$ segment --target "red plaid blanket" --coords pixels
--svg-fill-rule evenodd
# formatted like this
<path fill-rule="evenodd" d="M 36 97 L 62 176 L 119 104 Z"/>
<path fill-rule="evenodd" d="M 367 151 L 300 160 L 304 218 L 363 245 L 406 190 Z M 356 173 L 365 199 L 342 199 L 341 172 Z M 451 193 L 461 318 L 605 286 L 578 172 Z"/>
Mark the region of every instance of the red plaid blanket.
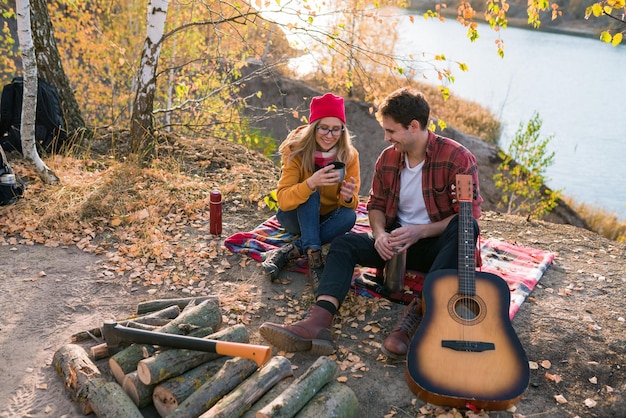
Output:
<path fill-rule="evenodd" d="M 503 278 L 508 284 L 511 291 L 510 318 L 514 316 L 554 259 L 554 254 L 533 248 L 519 246 L 495 239 L 487 239 L 480 242 L 480 253 L 482 262 L 481 271 L 493 273 Z M 224 245 L 233 252 L 245 254 L 258 261 L 262 261 L 262 253 L 279 247 L 296 238 L 282 229 L 274 215 L 252 231 L 236 233 L 226 239 Z M 420 294 L 424 276 L 422 272 L 406 271 L 403 293 L 392 294 L 374 280 L 377 274 L 376 270 L 357 266 L 353 278 L 353 291 L 363 296 L 376 297 L 385 297 L 395 302 L 407 304 Z M 351 232 L 366 232 L 370 231 L 365 205 L 361 203 L 357 209 L 357 221 Z M 305 274 L 307 270 L 306 260 L 303 258 L 290 269 Z"/>

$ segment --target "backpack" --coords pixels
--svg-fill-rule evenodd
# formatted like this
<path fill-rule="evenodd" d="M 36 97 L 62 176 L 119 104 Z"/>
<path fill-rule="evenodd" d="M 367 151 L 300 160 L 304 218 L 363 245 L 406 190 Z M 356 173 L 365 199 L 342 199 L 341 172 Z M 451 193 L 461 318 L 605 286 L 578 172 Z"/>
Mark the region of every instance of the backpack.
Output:
<path fill-rule="evenodd" d="M 15 175 L 13 170 L 8 161 L 2 147 L 0 147 L 0 206 L 9 205 L 15 203 L 25 190 L 26 185 L 20 178 Z"/>
<path fill-rule="evenodd" d="M 54 87 L 39 78 L 35 127 L 35 138 L 37 145 L 47 153 L 58 152 L 67 139 L 67 134 L 64 128 L 60 99 L 57 91 Z M 0 146 L 7 151 L 15 150 L 22 153 L 20 130 L 23 92 L 23 77 L 15 77 L 11 82 L 3 87 L 0 105 Z"/>

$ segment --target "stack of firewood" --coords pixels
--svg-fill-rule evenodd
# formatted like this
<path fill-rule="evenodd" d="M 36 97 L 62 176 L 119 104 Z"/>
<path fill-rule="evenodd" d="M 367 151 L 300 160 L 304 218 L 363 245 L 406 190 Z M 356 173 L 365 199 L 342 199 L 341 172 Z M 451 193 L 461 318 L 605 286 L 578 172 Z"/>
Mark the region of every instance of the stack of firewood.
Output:
<path fill-rule="evenodd" d="M 72 342 L 55 351 L 53 365 L 63 380 L 71 398 L 85 415 L 93 413 L 100 417 L 143 417 L 141 410 L 152 404 L 161 417 L 173 417 L 354 417 L 358 412 L 358 404 L 355 394 L 349 387 L 334 380 L 338 365 L 327 357 L 320 357 L 302 376 L 294 377 L 291 363 L 286 357 L 275 356 L 261 366 L 252 360 L 240 357 L 224 357 L 216 353 L 133 344 L 115 352 L 103 342 L 98 340 L 101 335 L 98 328 L 73 335 Z M 159 300 L 139 304 L 136 317 L 120 322 L 125 326 L 169 334 L 188 335 L 212 340 L 249 343 L 248 330 L 240 324 L 223 328 L 217 297 L 208 297 Z M 100 372 L 95 362 L 107 360 L 111 375 Z M 96 342 L 85 349 L 85 339 Z"/>

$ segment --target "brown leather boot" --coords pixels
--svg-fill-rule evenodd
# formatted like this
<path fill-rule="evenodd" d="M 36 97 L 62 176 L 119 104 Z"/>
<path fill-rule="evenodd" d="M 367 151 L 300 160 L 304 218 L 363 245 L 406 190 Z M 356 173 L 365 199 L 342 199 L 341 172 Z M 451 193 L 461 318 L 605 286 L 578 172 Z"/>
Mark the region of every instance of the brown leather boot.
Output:
<path fill-rule="evenodd" d="M 390 334 L 385 340 L 382 349 L 383 353 L 392 358 L 399 359 L 405 359 L 411 340 L 415 333 L 421 321 L 421 300 L 418 298 L 414 298 L 404 311 L 401 317 Z"/>
<path fill-rule="evenodd" d="M 316 292 L 320 282 L 324 267 L 324 264 L 321 250 L 307 249 L 308 265 L 308 273 L 314 293 Z"/>
<path fill-rule="evenodd" d="M 309 351 L 315 355 L 328 355 L 334 352 L 331 329 L 334 317 L 329 311 L 313 303 L 309 309 L 308 316 L 303 320 L 287 326 L 266 322 L 262 324 L 259 330 L 262 337 L 271 345 L 283 351 L 290 352 Z"/>
<path fill-rule="evenodd" d="M 278 277 L 280 272 L 290 261 L 300 257 L 301 255 L 299 250 L 292 242 L 277 249 L 268 251 L 262 264 L 264 269 L 269 278 L 273 283 Z"/>

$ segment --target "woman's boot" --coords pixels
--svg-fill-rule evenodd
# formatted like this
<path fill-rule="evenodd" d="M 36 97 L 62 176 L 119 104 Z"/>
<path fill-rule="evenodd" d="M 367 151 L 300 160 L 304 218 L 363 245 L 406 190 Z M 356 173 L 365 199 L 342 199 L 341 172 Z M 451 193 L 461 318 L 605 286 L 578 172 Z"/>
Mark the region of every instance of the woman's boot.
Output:
<path fill-rule="evenodd" d="M 315 355 L 328 355 L 334 352 L 331 329 L 334 317 L 329 311 L 313 303 L 309 309 L 308 316 L 303 320 L 290 325 L 280 325 L 267 322 L 262 324 L 259 330 L 262 337 L 271 345 L 283 351 L 289 352 L 308 351 Z"/>
<path fill-rule="evenodd" d="M 288 244 L 275 250 L 268 251 L 262 264 L 266 274 L 270 276 L 270 281 L 274 282 L 278 277 L 281 270 L 292 260 L 299 258 L 301 255 L 299 249 L 292 243 Z"/>
<path fill-rule="evenodd" d="M 315 294 L 319 285 L 322 275 L 324 267 L 324 264 L 321 250 L 317 249 L 307 249 L 308 267 L 308 275 L 310 279 L 313 289 L 313 293 Z"/>

